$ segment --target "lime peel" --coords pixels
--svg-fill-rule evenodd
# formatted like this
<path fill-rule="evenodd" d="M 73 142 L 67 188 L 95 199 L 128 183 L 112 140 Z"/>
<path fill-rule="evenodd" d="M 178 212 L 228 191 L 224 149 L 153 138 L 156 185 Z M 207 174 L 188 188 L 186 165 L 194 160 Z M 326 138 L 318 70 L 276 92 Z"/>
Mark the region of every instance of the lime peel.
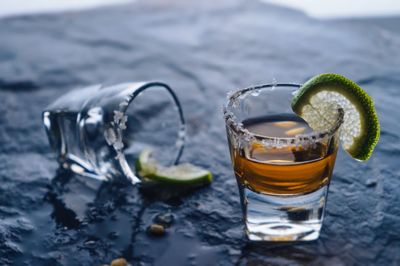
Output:
<path fill-rule="evenodd" d="M 320 130 L 329 126 L 333 116 L 331 112 L 339 106 L 344 110 L 344 121 L 340 130 L 340 139 L 344 148 L 353 158 L 363 161 L 369 159 L 379 139 L 380 131 L 380 127 L 379 122 L 372 99 L 364 90 L 351 80 L 343 76 L 336 74 L 325 73 L 316 76 L 304 83 L 292 100 L 292 107 L 293 111 L 307 121 L 314 130 Z M 323 125 L 322 120 L 328 123 Z"/>
<path fill-rule="evenodd" d="M 198 184 L 211 183 L 213 179 L 212 173 L 202 168 L 189 163 L 187 163 L 165 167 L 160 165 L 151 157 L 152 151 L 148 149 L 144 149 L 141 153 L 136 163 L 136 169 L 139 175 L 143 178 L 164 183 L 173 184 L 187 184 L 193 185 Z"/>

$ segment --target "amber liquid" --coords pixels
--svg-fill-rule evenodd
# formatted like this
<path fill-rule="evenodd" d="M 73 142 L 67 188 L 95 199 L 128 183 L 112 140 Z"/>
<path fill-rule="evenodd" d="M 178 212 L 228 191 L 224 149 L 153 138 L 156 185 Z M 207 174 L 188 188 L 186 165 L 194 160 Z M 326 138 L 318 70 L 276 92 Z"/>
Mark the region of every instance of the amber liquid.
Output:
<path fill-rule="evenodd" d="M 314 145 L 306 147 L 292 145 L 281 148 L 267 148 L 260 144 L 255 144 L 241 150 L 232 149 L 232 157 L 236 177 L 241 184 L 254 192 L 273 195 L 294 195 L 311 193 L 328 184 L 330 180 L 335 162 L 337 149 L 333 139 L 325 142 L 319 142 Z M 244 127 L 257 135 L 273 137 L 292 137 L 298 134 L 306 134 L 312 132 L 312 130 L 305 121 L 294 115 L 281 115 L 273 117 L 262 117 L 243 121 Z"/>

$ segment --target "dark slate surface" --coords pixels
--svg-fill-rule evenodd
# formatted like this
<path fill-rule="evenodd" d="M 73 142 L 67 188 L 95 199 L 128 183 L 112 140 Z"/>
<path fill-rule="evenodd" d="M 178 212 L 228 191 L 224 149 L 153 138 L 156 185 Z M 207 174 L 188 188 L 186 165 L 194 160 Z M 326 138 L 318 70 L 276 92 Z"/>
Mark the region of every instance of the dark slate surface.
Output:
<path fill-rule="evenodd" d="M 400 37 L 399 18 L 356 20 L 318 21 L 297 12 L 252 1 L 142 1 L 126 6 L 74 13 L 2 19 L 0 25 L 0 265 L 100 265 L 122 255 L 136 265 L 400 265 L 400 180 L 399 176 L 400 128 L 398 111 L 400 100 Z M 221 110 L 227 92 L 235 88 L 273 81 L 301 82 L 320 72 L 342 73 L 359 82 L 375 99 L 382 126 L 381 140 L 372 159 L 366 163 L 357 163 L 340 152 L 331 186 L 326 218 L 320 239 L 313 243 L 290 245 L 249 244 L 244 237 L 238 194 L 229 161 Z M 40 113 L 46 105 L 71 88 L 101 82 L 111 83 L 155 79 L 167 82 L 174 88 L 182 101 L 189 126 L 189 137 L 183 159 L 208 168 L 215 174 L 215 181 L 211 186 L 198 189 L 174 198 L 167 199 L 139 193 L 136 188 L 102 184 L 80 177 L 56 172 L 57 165 L 49 149 L 40 118 Z M 155 238 L 146 234 L 146 228 L 157 213 L 173 212 L 175 221 L 165 237 Z"/>

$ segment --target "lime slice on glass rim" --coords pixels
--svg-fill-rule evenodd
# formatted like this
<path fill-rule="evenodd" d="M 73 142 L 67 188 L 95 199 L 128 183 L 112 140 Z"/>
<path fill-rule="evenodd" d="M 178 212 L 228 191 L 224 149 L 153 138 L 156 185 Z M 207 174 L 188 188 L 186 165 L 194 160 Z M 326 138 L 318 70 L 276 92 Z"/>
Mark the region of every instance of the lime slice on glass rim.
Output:
<path fill-rule="evenodd" d="M 144 178 L 151 180 L 170 184 L 174 184 L 191 185 L 200 184 L 211 183 L 213 177 L 211 172 L 199 167 L 192 164 L 188 163 L 181 164 L 168 167 L 161 166 L 152 156 L 152 150 L 148 149 L 144 149 L 141 153 L 136 163 L 136 169 L 139 175 Z"/>
<path fill-rule="evenodd" d="M 313 129 L 318 131 L 326 129 L 333 125 L 335 118 L 335 108 L 341 107 L 344 112 L 344 120 L 340 130 L 340 140 L 344 149 L 355 159 L 362 161 L 369 159 L 378 141 L 380 134 L 380 125 L 372 99 L 364 90 L 351 80 L 341 75 L 328 73 L 318 75 L 305 82 L 294 96 L 291 103 L 293 111 L 305 120 Z"/>

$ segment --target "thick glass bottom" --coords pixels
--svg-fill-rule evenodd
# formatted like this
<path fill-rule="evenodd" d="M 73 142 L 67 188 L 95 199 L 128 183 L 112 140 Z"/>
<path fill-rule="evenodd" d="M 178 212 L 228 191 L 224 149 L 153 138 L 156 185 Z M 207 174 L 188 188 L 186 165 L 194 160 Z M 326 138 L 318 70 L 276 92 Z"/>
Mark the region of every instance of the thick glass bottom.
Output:
<path fill-rule="evenodd" d="M 318 238 L 322 224 L 328 186 L 324 186 L 316 191 L 303 195 L 281 195 L 268 195 L 255 192 L 245 187 L 240 188 L 247 236 L 251 241 L 310 241 Z"/>

